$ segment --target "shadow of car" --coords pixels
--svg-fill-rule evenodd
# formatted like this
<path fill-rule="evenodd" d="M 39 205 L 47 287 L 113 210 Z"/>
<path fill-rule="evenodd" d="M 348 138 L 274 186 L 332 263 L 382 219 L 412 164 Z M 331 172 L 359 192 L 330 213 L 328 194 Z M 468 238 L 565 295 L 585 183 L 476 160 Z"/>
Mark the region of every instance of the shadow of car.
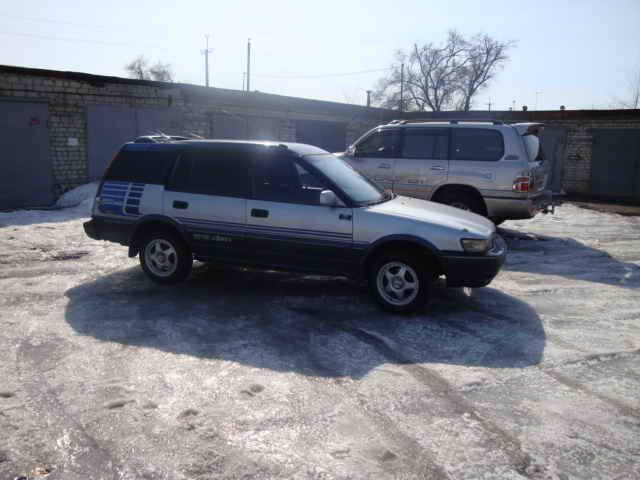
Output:
<path fill-rule="evenodd" d="M 529 305 L 500 291 L 489 288 L 474 290 L 448 289 L 441 283 L 435 285 L 434 299 L 426 312 L 409 316 L 392 315 L 381 311 L 370 302 L 363 286 L 343 279 L 197 264 L 189 281 L 175 287 L 160 287 L 148 281 L 138 267 L 121 270 L 69 289 L 66 319 L 76 332 L 103 341 L 210 359 L 219 359 L 259 368 L 298 373 L 311 376 L 360 378 L 382 364 L 409 364 L 436 363 L 501 368 L 519 368 L 540 363 L 545 344 L 545 334 L 539 317 Z"/>

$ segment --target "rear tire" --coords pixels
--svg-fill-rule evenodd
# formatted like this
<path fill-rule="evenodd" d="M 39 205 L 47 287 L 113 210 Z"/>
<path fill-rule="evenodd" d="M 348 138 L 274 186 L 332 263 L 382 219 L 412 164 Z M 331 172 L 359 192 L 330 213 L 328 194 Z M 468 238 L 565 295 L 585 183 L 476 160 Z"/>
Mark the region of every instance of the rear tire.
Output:
<path fill-rule="evenodd" d="M 429 296 L 434 275 L 426 270 L 424 261 L 420 261 L 418 257 L 410 254 L 392 251 L 381 255 L 373 261 L 368 273 L 368 283 L 371 294 L 380 306 L 385 310 L 396 313 L 411 313 L 424 306 Z"/>
<path fill-rule="evenodd" d="M 444 204 L 485 216 L 486 215 L 483 202 L 469 192 L 462 190 L 451 190 L 441 193 L 443 194 L 438 195 L 435 201 Z"/>
<path fill-rule="evenodd" d="M 139 255 L 140 263 L 143 270 L 151 280 L 158 284 L 169 285 L 178 283 L 186 279 L 191 272 L 193 261 L 193 257 L 189 248 L 179 236 L 169 231 L 155 231 L 146 235 L 141 243 Z"/>

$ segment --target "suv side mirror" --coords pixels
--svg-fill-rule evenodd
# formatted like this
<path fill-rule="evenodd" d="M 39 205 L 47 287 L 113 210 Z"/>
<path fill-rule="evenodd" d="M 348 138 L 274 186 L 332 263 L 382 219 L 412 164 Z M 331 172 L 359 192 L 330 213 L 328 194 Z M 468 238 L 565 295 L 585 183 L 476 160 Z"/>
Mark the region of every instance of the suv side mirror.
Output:
<path fill-rule="evenodd" d="M 331 190 L 321 190 L 319 200 L 320 205 L 328 206 L 332 207 L 338 205 L 339 201 L 335 193 Z"/>
<path fill-rule="evenodd" d="M 356 155 L 356 148 L 354 145 L 350 145 L 346 150 L 346 155 L 350 157 L 355 157 Z"/>

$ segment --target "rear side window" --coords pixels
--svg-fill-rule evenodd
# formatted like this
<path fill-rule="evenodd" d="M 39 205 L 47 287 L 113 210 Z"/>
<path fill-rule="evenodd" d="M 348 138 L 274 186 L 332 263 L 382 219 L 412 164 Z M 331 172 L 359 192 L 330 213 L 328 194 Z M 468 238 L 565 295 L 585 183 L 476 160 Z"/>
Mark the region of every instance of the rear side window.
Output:
<path fill-rule="evenodd" d="M 210 148 L 189 149 L 182 153 L 169 186 L 170 190 L 186 192 L 221 196 L 247 198 L 250 190 L 249 177 L 249 154 L 236 146 L 227 145 Z"/>
<path fill-rule="evenodd" d="M 485 161 L 498 161 L 504 154 L 504 146 L 502 134 L 495 130 L 472 128 L 456 128 L 454 132 L 453 153 L 452 158 L 458 160 Z"/>
<path fill-rule="evenodd" d="M 424 129 L 407 128 L 404 132 L 404 138 L 401 158 L 430 159 L 448 159 L 448 134 L 446 130 Z"/>
<path fill-rule="evenodd" d="M 394 130 L 381 130 L 374 133 L 359 143 L 356 147 L 356 156 L 361 157 L 373 157 L 384 158 L 393 157 L 397 155 L 399 148 L 400 132 L 396 129 Z"/>
<path fill-rule="evenodd" d="M 122 150 L 116 157 L 109 168 L 105 176 L 106 180 L 154 184 L 158 184 L 163 185 L 178 153 L 170 150 Z"/>

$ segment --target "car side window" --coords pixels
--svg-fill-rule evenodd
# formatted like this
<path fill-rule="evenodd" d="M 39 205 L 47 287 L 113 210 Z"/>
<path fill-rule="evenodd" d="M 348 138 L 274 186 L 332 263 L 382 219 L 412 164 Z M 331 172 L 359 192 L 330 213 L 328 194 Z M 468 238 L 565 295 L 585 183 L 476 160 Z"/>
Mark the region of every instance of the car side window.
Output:
<path fill-rule="evenodd" d="M 396 156 L 399 149 L 400 132 L 397 130 L 379 130 L 366 138 L 356 146 L 356 156 L 361 157 L 366 157 L 387 158 Z"/>
<path fill-rule="evenodd" d="M 168 189 L 176 191 L 231 197 L 247 198 L 250 193 L 249 158 L 247 154 L 231 146 L 221 146 L 213 148 L 187 149 L 180 157 Z"/>
<path fill-rule="evenodd" d="M 448 159 L 448 134 L 446 130 L 406 128 L 404 134 L 401 158 L 416 159 Z"/>
<path fill-rule="evenodd" d="M 452 158 L 456 160 L 487 161 L 496 161 L 502 158 L 504 154 L 504 144 L 502 134 L 495 130 L 475 128 L 456 128 L 454 132 L 453 152 Z"/>
<path fill-rule="evenodd" d="M 253 164 L 253 198 L 258 200 L 313 205 L 319 205 L 320 192 L 327 187 L 325 182 L 286 155 L 277 154 L 277 155 L 260 156 L 255 158 Z"/>

